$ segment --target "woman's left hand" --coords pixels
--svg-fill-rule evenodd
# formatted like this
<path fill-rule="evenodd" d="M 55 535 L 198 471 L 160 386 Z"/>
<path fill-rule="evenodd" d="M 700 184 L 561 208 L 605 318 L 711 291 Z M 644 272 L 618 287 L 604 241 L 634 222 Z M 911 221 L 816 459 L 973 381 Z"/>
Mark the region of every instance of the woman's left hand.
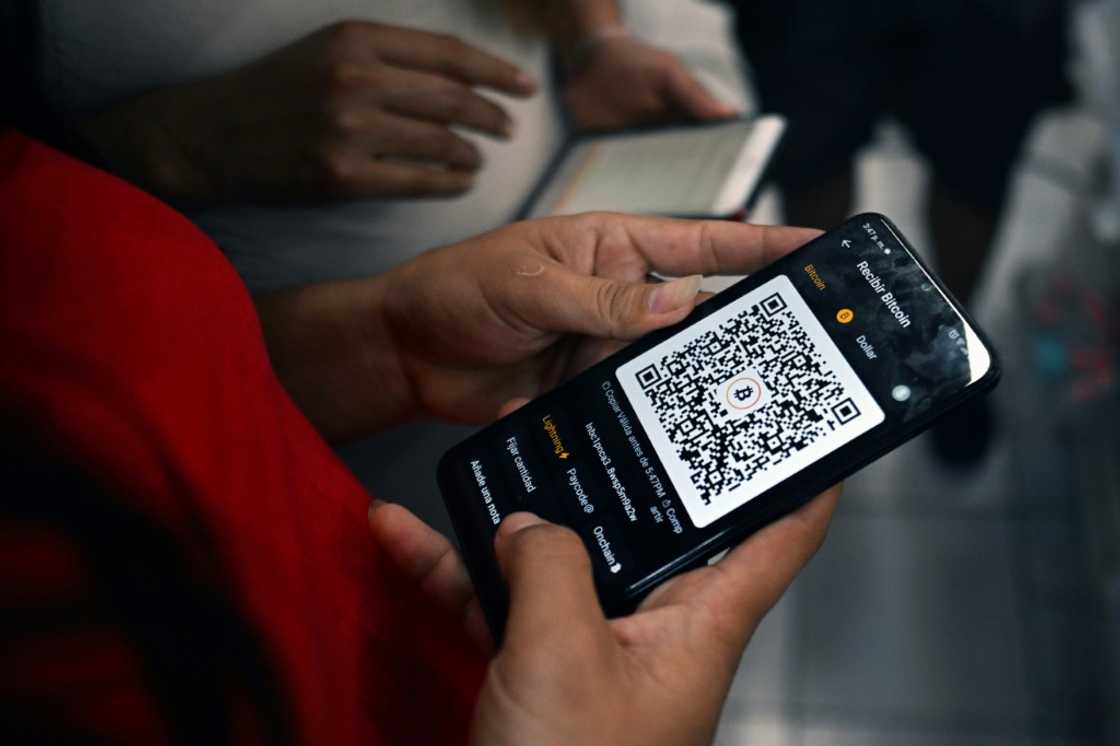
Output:
<path fill-rule="evenodd" d="M 735 107 L 714 97 L 695 77 L 675 54 L 647 44 L 633 36 L 624 34 L 606 38 L 596 43 L 572 71 L 563 91 L 563 100 L 569 116 L 577 129 L 587 131 L 610 131 L 643 125 L 676 121 L 701 121 L 725 119 L 739 114 Z"/>
<path fill-rule="evenodd" d="M 387 273 L 368 279 L 314 286 L 277 298 L 259 299 L 269 349 L 282 380 L 312 420 L 332 439 L 356 437 L 397 422 L 426 416 L 469 424 L 494 420 L 503 404 L 538 396 L 630 340 L 683 319 L 696 303 L 700 274 L 739 274 L 753 272 L 818 235 L 809 229 L 753 226 L 724 221 L 693 221 L 596 213 L 517 223 L 450 246 L 430 251 Z M 650 270 L 683 277 L 668 283 L 647 282 Z"/>

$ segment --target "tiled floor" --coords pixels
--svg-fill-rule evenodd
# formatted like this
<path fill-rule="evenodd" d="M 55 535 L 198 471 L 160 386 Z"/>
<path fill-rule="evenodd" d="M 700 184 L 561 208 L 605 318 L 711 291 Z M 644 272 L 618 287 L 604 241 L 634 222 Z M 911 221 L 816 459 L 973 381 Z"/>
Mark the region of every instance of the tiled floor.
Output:
<path fill-rule="evenodd" d="M 952 472 L 938 465 L 920 438 L 850 479 L 826 545 L 763 624 L 749 648 L 725 711 L 718 743 L 787 746 L 913 744 L 917 746 L 1104 743 L 1104 715 L 1109 708 L 1101 639 L 1117 633 L 1108 617 L 1102 618 L 1086 590 L 1085 550 L 1071 514 L 1075 487 L 1062 477 L 1064 444 L 1020 436 L 1033 420 L 1022 408 L 1023 387 L 1015 384 L 1027 366 L 1017 341 L 1004 346 L 1005 383 L 996 397 L 1002 430 L 985 463 L 970 472 Z M 1081 116 L 1051 117 L 1034 135 L 979 306 L 983 322 L 1012 341 L 1022 338 L 1015 283 L 1025 267 L 1059 251 L 1079 204 L 1069 186 L 1038 172 L 1037 163 L 1069 162 L 1065 173 L 1079 179 L 1101 132 Z M 925 168 L 888 132 L 884 144 L 862 158 L 860 207 L 890 214 L 917 245 L 929 245 L 917 206 L 925 181 Z"/>

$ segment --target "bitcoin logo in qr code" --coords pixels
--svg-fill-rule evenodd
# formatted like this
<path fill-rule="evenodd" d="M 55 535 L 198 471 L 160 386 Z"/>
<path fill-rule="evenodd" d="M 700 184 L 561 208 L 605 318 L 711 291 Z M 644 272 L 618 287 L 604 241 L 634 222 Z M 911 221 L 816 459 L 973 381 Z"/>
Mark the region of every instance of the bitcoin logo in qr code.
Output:
<path fill-rule="evenodd" d="M 697 527 L 705 525 L 882 421 L 883 413 L 788 278 L 783 276 L 773 279 L 621 366 L 616 374 L 673 485 Z"/>
<path fill-rule="evenodd" d="M 724 407 L 727 414 L 731 416 L 743 415 L 757 408 L 764 401 L 766 390 L 762 382 L 761 375 L 752 369 L 747 368 L 729 378 L 720 385 L 717 399 Z"/>

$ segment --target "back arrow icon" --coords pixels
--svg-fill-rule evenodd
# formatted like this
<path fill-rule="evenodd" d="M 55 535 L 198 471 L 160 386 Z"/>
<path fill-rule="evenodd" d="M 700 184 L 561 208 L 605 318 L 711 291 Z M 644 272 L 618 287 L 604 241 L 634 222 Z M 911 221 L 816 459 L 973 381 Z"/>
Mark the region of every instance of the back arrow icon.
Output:
<path fill-rule="evenodd" d="M 846 239 L 841 241 L 841 246 L 844 248 L 850 248 L 851 246 L 851 241 Z"/>

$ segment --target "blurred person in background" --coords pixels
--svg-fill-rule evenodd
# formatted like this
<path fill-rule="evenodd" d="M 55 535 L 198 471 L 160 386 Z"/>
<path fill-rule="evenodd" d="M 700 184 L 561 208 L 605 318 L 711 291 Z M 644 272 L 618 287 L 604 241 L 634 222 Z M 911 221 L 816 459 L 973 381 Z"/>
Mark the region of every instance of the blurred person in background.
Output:
<path fill-rule="evenodd" d="M 42 102 L 36 67 L 35 3 L 3 0 L 0 6 L 0 358 L 0 629 L 0 739 L 6 744 L 72 743 L 158 744 L 697 743 L 709 741 L 743 648 L 761 618 L 822 540 L 836 497 L 835 489 L 755 535 L 715 566 L 685 574 L 657 589 L 633 616 L 607 621 L 597 604 L 586 550 L 574 533 L 520 513 L 503 522 L 496 548 L 512 591 L 506 637 L 494 655 L 464 569 L 449 542 L 402 508 L 374 502 L 341 467 L 290 395 L 321 432 L 341 438 L 377 430 L 422 409 L 434 417 L 453 409 L 486 420 L 566 374 L 555 358 L 588 362 L 625 339 L 678 320 L 696 303 L 697 277 L 649 285 L 645 272 L 751 272 L 816 234 L 802 230 L 594 215 L 519 224 L 429 253 L 377 277 L 307 286 L 255 302 L 213 242 L 167 205 L 72 155 L 91 151 L 82 131 Z M 294 371 L 284 390 L 269 357 Z"/>
<path fill-rule="evenodd" d="M 177 205 L 218 243 L 254 293 L 382 272 L 430 247 L 458 241 L 511 221 L 571 128 L 615 129 L 658 121 L 728 117 L 743 105 L 741 79 L 729 35 L 705 33 L 725 20 L 717 9 L 695 0 L 673 6 L 703 40 L 703 67 L 687 67 L 678 56 L 642 40 L 641 24 L 666 26 L 663 7 L 653 0 L 551 0 L 544 2 L 481 0 L 294 2 L 290 0 L 117 2 L 109 13 L 102 4 L 49 0 L 43 3 L 46 77 L 53 103 L 76 119 L 102 166 Z M 420 424 L 348 450 L 347 460 L 370 488 L 409 493 L 430 520 L 445 521 L 434 481 L 389 482 L 381 459 L 431 466 L 468 428 Z"/>
<path fill-rule="evenodd" d="M 885 2 L 838 0 L 732 0 L 737 13 L 736 26 L 763 108 L 787 115 L 789 127 L 771 170 L 781 189 L 788 223 L 826 227 L 839 223 L 852 211 L 855 185 L 854 162 L 857 151 L 869 143 L 877 125 L 887 116 L 900 122 L 932 171 L 925 206 L 940 274 L 962 302 L 971 306 L 1007 196 L 1011 174 L 1031 125 L 1040 111 L 1069 97 L 1064 64 L 1067 52 L 1067 0 L 966 0 Z M 934 429 L 936 451 L 952 464 L 970 464 L 982 457 L 994 426 L 984 398 Z"/>
<path fill-rule="evenodd" d="M 663 121 L 729 117 L 743 104 L 733 75 L 715 96 L 677 56 L 646 42 L 628 28 L 617 0 L 369 2 L 294 2 L 278 0 L 116 3 L 112 13 L 88 3 L 47 0 L 44 6 L 46 77 L 54 104 L 77 120 L 109 170 L 180 205 L 228 254 L 252 290 L 273 290 L 319 280 L 362 276 L 387 269 L 429 247 L 462 239 L 510 221 L 571 128 L 605 130 Z M 711 22 L 714 8 L 689 0 L 683 15 Z M 649 0 L 630 1 L 640 22 Z M 552 75 L 554 52 L 561 74 Z"/>

